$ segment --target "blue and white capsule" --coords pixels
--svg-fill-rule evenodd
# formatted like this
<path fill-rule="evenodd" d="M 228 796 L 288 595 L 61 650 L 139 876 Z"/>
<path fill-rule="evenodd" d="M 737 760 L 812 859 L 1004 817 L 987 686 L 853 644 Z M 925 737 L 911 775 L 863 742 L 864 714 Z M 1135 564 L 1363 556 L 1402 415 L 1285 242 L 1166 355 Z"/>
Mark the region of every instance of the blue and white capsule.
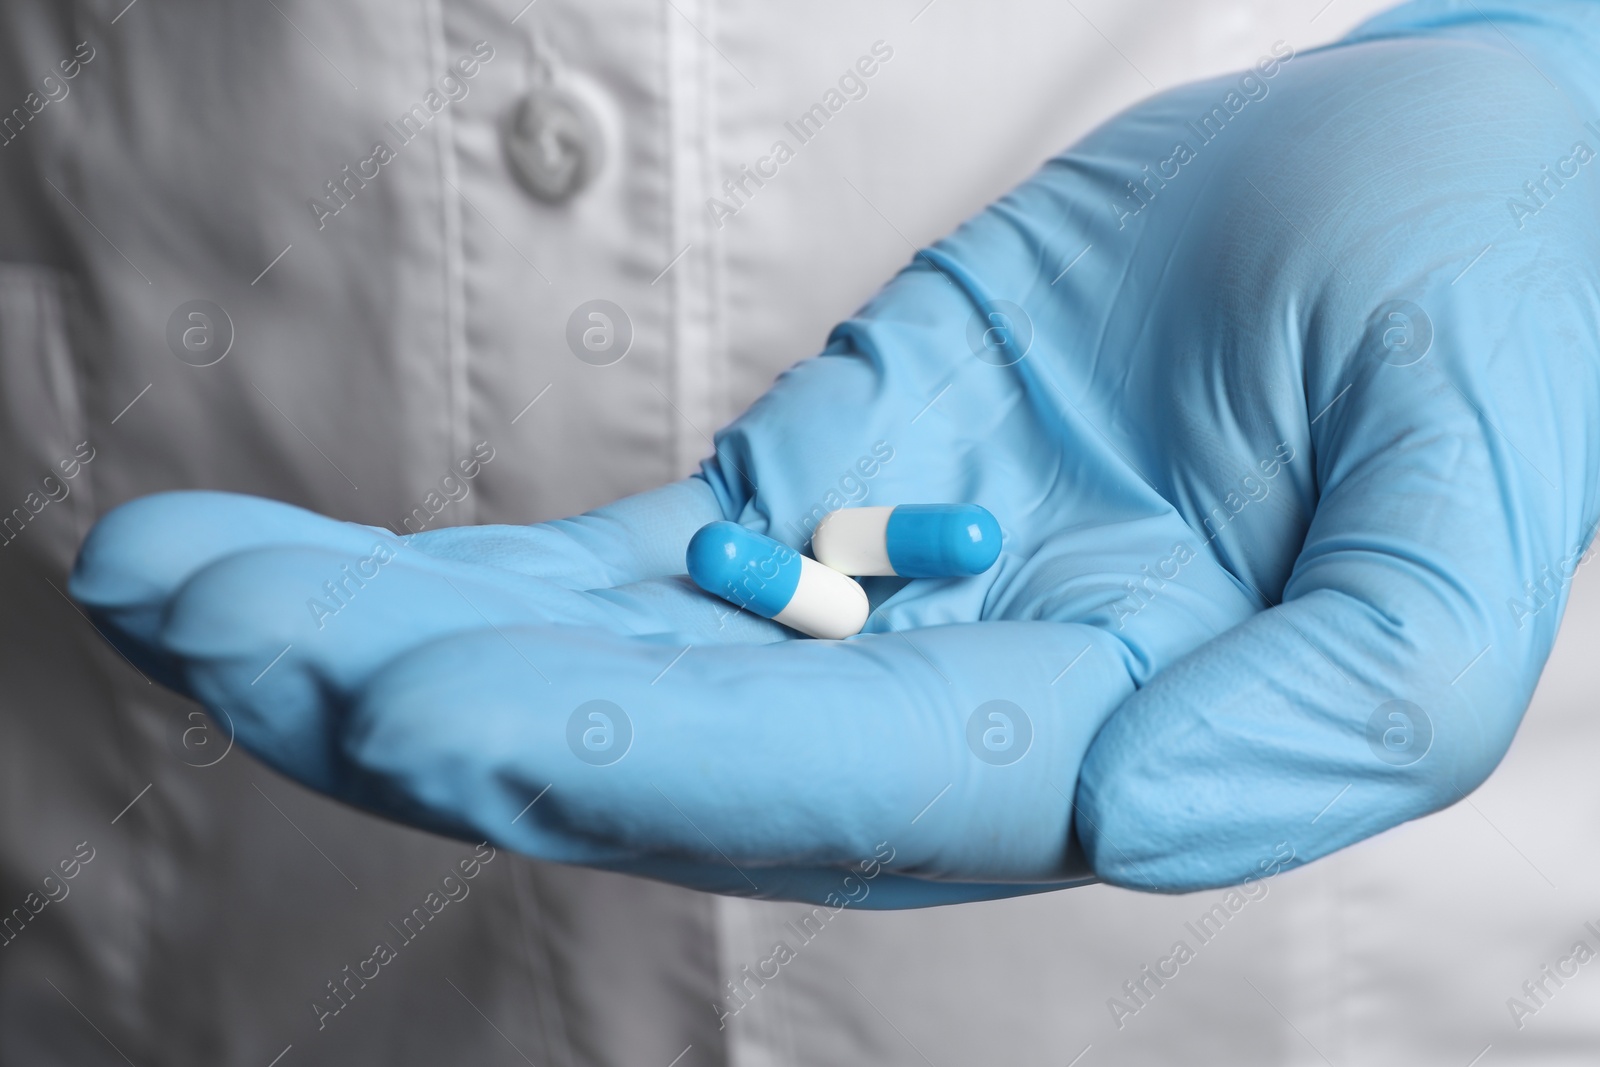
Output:
<path fill-rule="evenodd" d="M 699 587 L 739 607 L 818 639 L 842 639 L 859 633 L 870 613 L 867 595 L 858 583 L 777 541 L 727 520 L 704 525 L 690 540 L 686 557 L 688 574 Z"/>
<path fill-rule="evenodd" d="M 836 510 L 825 516 L 814 532 L 812 546 L 816 559 L 830 568 L 854 576 L 897 576 L 911 578 L 967 577 L 981 574 L 994 565 L 1001 551 L 1002 531 L 992 514 L 982 506 L 967 504 L 939 504 L 859 507 Z"/>

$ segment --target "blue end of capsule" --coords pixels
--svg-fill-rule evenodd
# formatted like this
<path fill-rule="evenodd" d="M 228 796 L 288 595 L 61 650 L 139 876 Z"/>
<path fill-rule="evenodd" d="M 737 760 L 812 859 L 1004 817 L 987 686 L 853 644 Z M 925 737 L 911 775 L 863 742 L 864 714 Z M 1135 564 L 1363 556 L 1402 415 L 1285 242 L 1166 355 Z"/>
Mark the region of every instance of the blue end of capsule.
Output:
<path fill-rule="evenodd" d="M 894 508 L 886 525 L 886 546 L 889 562 L 899 576 L 915 578 L 974 576 L 987 571 L 998 559 L 1001 549 L 1001 530 L 993 515 L 981 506 L 966 504 L 943 504 L 939 505 L 902 505 Z"/>
<path fill-rule="evenodd" d="M 702 589 L 763 617 L 773 618 L 789 604 L 799 584 L 802 568 L 800 553 L 779 542 L 730 521 L 717 521 L 703 527 L 692 536 L 686 555 L 686 566 L 691 579 Z"/>

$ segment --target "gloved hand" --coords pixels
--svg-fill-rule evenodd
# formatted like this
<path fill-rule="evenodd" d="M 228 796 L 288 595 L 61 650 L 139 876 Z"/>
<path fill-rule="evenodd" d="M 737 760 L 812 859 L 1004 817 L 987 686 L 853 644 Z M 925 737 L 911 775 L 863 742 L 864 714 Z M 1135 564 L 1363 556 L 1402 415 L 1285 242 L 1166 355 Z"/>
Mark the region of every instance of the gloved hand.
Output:
<path fill-rule="evenodd" d="M 1305 861 L 1452 802 L 1483 780 L 1506 749 L 1553 640 L 1569 574 L 1593 533 L 1600 396 L 1600 179 L 1594 5 L 1519 4 L 1516 24 L 1454 19 L 1450 3 L 1415 4 L 1370 25 L 1351 43 L 1304 54 L 1280 45 L 1252 72 L 1167 92 L 1112 121 L 915 261 L 729 428 L 699 476 L 574 519 L 537 526 L 448 529 L 403 539 L 252 498 L 200 493 L 150 497 L 111 512 L 85 542 L 71 590 L 132 660 L 231 719 L 242 745 L 306 784 L 382 814 L 554 860 L 624 870 L 720 891 L 892 907 L 945 903 L 1103 879 L 1139 888 L 1182 890 L 1230 883 L 1282 864 L 1284 842 Z M 875 607 L 864 636 L 840 643 L 804 640 L 698 592 L 682 577 L 684 545 L 701 524 L 727 517 L 800 548 L 818 516 L 840 503 L 982 503 L 1006 530 L 1000 565 L 978 579 L 867 582 Z"/>

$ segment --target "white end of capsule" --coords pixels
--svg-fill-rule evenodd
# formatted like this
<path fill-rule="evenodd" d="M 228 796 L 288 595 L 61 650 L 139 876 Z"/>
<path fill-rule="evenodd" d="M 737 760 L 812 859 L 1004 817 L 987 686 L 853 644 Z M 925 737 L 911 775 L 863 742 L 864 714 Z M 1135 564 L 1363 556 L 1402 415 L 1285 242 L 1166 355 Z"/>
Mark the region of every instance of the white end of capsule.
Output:
<path fill-rule="evenodd" d="M 830 568 L 843 574 L 858 576 L 892 576 L 896 574 L 890 562 L 887 549 L 887 526 L 894 506 L 869 506 L 836 510 L 827 515 L 818 525 L 813 535 L 812 550 L 816 559 Z"/>
<path fill-rule="evenodd" d="M 849 577 L 810 558 L 801 556 L 801 577 L 789 603 L 773 619 L 781 624 L 818 639 L 841 640 L 859 633 L 870 614 L 868 599 L 862 587 Z"/>

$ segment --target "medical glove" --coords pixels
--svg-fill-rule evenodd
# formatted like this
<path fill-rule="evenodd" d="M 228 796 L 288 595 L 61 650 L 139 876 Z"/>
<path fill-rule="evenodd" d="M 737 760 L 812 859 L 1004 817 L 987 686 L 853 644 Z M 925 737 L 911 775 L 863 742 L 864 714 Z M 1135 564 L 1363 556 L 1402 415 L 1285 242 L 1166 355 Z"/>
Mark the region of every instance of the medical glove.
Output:
<path fill-rule="evenodd" d="M 186 492 L 137 500 L 105 516 L 84 545 L 70 591 L 135 664 L 229 719 L 243 746 L 307 785 L 383 815 L 552 860 L 621 870 L 725 892 L 891 908 L 987 898 L 1100 879 L 1165 892 L 1233 883 L 1312 859 L 1462 799 L 1505 753 L 1553 641 L 1570 578 L 1596 527 L 1600 392 L 1600 4 L 1572 3 L 1408 4 L 1324 50 L 1273 44 L 1253 70 L 1165 92 L 1113 119 L 913 262 L 730 426 L 697 476 L 573 519 L 527 527 L 452 528 L 403 538 L 248 497 Z M 684 576 L 683 548 L 704 523 L 730 519 L 802 550 L 820 516 L 843 504 L 980 503 L 1005 531 L 1001 560 L 980 577 L 941 580 L 865 579 L 873 611 L 861 637 L 811 641 L 700 592 Z"/>

